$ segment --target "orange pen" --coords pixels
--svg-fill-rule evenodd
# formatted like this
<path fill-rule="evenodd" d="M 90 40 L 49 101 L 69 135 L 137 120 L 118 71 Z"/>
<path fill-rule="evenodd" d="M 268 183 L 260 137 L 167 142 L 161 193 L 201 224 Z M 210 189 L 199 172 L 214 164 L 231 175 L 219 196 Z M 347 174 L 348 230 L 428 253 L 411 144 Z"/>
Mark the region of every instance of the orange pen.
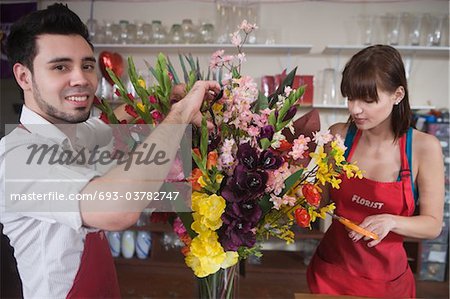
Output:
<path fill-rule="evenodd" d="M 344 217 L 328 212 L 326 212 L 341 223 L 348 228 L 360 234 L 373 239 L 376 240 L 378 239 L 378 235 L 361 227 L 353 222 Z"/>

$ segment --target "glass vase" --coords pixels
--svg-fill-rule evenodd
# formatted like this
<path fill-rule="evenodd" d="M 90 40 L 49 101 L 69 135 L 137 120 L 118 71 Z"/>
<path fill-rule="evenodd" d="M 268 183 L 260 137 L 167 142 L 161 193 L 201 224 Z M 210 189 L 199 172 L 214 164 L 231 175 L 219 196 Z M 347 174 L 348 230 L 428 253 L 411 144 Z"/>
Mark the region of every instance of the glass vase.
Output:
<path fill-rule="evenodd" d="M 238 298 L 239 282 L 239 263 L 238 263 L 226 269 L 220 269 L 215 273 L 203 278 L 198 278 L 198 298 L 203 299 L 233 299 Z"/>

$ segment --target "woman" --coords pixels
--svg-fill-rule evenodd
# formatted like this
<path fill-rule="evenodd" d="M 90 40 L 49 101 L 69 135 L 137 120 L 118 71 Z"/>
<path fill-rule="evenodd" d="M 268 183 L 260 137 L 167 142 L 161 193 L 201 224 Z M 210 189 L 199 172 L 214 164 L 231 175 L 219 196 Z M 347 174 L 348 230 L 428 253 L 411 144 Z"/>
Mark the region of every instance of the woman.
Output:
<path fill-rule="evenodd" d="M 415 283 L 403 245 L 403 237 L 433 239 L 439 235 L 442 225 L 444 197 L 444 173 L 442 152 L 439 141 L 433 136 L 410 128 L 412 118 L 404 66 L 400 55 L 392 46 L 376 45 L 364 49 L 352 57 L 344 69 L 341 90 L 343 96 L 348 98 L 349 122 L 332 125 L 330 133 L 345 136 L 347 161 L 356 161 L 364 175 L 363 179 L 347 179 L 343 175 L 340 189 L 329 189 L 329 199 L 336 203 L 335 213 L 358 223 L 361 227 L 378 235 L 378 239 L 371 239 L 346 228 L 339 221 L 334 221 L 323 238 L 308 268 L 307 278 L 311 293 L 350 295 L 389 298 L 400 298 L 415 297 Z M 415 214 L 415 194 L 419 205 Z M 328 201 L 328 192 L 324 192 L 324 202 Z"/>

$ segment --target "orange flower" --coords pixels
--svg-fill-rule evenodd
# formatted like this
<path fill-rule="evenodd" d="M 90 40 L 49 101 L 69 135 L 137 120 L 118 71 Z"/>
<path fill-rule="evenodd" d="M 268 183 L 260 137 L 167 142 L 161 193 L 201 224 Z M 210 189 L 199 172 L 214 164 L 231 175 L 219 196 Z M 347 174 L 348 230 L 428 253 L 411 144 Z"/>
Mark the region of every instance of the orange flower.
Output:
<path fill-rule="evenodd" d="M 311 218 L 307 210 L 303 208 L 299 208 L 295 210 L 295 217 L 297 224 L 301 227 L 309 227 Z"/>
<path fill-rule="evenodd" d="M 198 180 L 202 175 L 202 173 L 200 169 L 199 168 L 195 168 L 192 172 L 191 177 L 188 179 L 190 180 L 192 185 L 192 189 L 195 191 L 201 191 L 202 187 L 201 186 L 198 182 Z"/>
<path fill-rule="evenodd" d="M 193 151 L 196 156 L 200 159 L 201 158 L 201 154 L 199 149 L 198 148 L 194 148 Z"/>
<path fill-rule="evenodd" d="M 276 149 L 281 152 L 286 151 L 288 151 L 292 149 L 292 144 L 290 143 L 286 140 L 280 140 L 280 146 Z"/>
<path fill-rule="evenodd" d="M 217 151 L 213 151 L 208 153 L 207 162 L 207 169 L 211 169 L 212 167 L 217 165 L 218 155 Z"/>
<path fill-rule="evenodd" d="M 185 256 L 187 256 L 190 251 L 190 248 L 188 246 L 184 246 L 181 250 L 181 253 Z"/>
<path fill-rule="evenodd" d="M 321 198 L 320 191 L 319 193 L 318 187 L 312 184 L 306 183 L 308 184 L 303 185 L 302 188 L 302 193 L 306 200 L 309 204 L 316 207 L 319 205 Z"/>

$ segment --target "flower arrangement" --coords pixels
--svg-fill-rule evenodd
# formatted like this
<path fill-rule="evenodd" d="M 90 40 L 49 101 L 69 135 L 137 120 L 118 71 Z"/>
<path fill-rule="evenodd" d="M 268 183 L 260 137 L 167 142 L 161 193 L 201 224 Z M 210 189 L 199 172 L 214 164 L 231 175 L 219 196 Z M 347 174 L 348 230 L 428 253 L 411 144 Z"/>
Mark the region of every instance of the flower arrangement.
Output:
<path fill-rule="evenodd" d="M 204 115 L 201 127 L 195 128 L 192 155 L 195 164 L 189 177 L 192 187 L 192 212 L 173 219 L 173 228 L 185 245 L 182 251 L 187 265 L 192 269 L 197 277 L 207 279 L 250 255 L 261 255 L 259 243 L 270 236 L 280 238 L 291 244 L 294 240 L 293 226 L 308 227 L 318 218 L 325 218 L 326 212 L 334 210 L 334 205 L 320 206 L 322 188 L 326 184 L 339 188 L 341 174 L 351 177 L 361 177 L 361 173 L 356 165 L 345 161 L 343 140 L 338 136 L 333 136 L 328 132 L 317 132 L 310 136 L 304 135 L 295 118 L 300 99 L 305 90 L 304 86 L 292 90 L 292 83 L 295 71 L 290 72 L 274 94 L 266 98 L 259 93 L 257 85 L 252 78 L 241 73 L 241 67 L 247 58 L 242 50 L 246 38 L 257 26 L 243 21 L 231 38 L 238 51 L 238 55 L 225 55 L 223 50 L 216 51 L 211 57 L 210 66 L 212 71 L 223 70 L 224 74 L 222 80 L 222 91 L 211 103 L 205 103 L 203 109 Z M 117 86 L 116 92 L 127 105 L 127 111 L 135 118 L 134 123 L 158 124 L 170 110 L 170 95 L 174 86 L 179 81 L 170 62 L 160 53 L 155 68 L 150 68 L 157 81 L 156 85 L 147 87 L 145 82 L 137 75 L 133 61 L 129 59 L 129 75 L 140 101 L 136 100 L 112 72 L 110 74 Z M 187 81 L 186 91 L 201 77 L 192 57 L 188 58 L 190 73 L 183 67 Z M 102 118 L 109 122 L 118 123 L 107 103 L 103 101 L 96 104 L 102 111 Z M 210 131 L 206 127 L 207 119 L 214 124 L 214 130 Z"/>

